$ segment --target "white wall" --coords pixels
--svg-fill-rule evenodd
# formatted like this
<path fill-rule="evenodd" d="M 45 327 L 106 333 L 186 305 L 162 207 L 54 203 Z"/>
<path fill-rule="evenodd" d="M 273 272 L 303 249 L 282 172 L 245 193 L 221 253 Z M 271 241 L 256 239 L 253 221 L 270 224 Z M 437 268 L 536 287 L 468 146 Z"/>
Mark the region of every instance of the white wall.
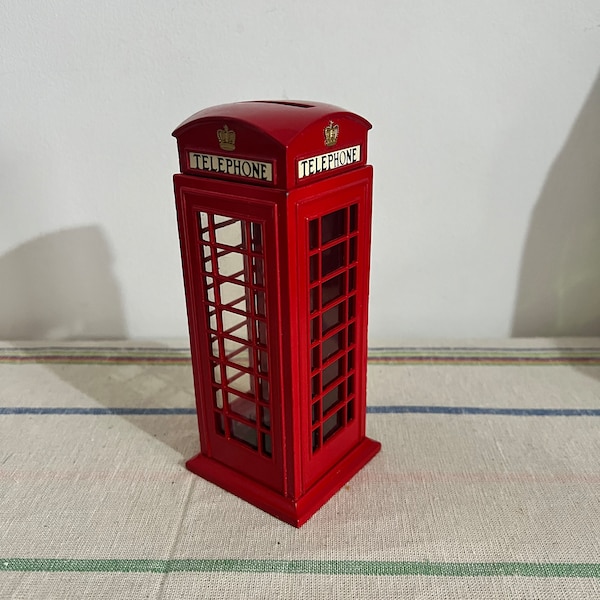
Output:
<path fill-rule="evenodd" d="M 0 5 L 0 338 L 186 336 L 186 322 L 171 177 L 177 170 L 177 151 L 171 132 L 186 117 L 206 106 L 245 99 L 307 99 L 334 103 L 364 115 L 374 124 L 370 139 L 370 159 L 376 173 L 370 332 L 372 344 L 394 344 L 408 337 L 489 337 L 515 335 L 600 334 L 600 83 L 597 79 L 600 55 L 600 5 L 597 0 L 543 1 L 434 0 L 389 2 L 345 0 L 289 2 L 265 0 L 165 1 L 4 0 Z"/>

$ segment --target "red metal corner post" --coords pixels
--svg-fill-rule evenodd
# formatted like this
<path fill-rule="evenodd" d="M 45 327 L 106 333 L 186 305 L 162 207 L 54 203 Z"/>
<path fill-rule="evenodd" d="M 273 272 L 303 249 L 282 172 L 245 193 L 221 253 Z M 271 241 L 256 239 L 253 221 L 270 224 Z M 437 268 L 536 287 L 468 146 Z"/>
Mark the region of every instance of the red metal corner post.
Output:
<path fill-rule="evenodd" d="M 178 145 L 181 172 L 174 177 L 201 447 L 200 453 L 187 462 L 188 469 L 298 528 L 379 451 L 381 445 L 365 436 L 368 296 L 372 184 L 372 168 L 366 164 L 368 122 L 359 116 L 328 104 L 300 102 L 245 102 L 209 108 L 192 116 L 174 132 Z"/>

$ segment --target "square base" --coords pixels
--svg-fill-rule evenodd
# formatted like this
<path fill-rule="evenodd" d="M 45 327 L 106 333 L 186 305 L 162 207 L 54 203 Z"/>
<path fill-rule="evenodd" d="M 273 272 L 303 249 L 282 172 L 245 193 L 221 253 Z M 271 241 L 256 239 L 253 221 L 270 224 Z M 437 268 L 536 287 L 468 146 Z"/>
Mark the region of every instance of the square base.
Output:
<path fill-rule="evenodd" d="M 297 499 L 292 499 L 284 496 L 209 457 L 199 454 L 186 462 L 186 467 L 192 472 L 215 484 L 277 518 L 296 527 L 300 527 L 380 451 L 382 444 L 365 437 L 357 446 L 306 492 Z"/>

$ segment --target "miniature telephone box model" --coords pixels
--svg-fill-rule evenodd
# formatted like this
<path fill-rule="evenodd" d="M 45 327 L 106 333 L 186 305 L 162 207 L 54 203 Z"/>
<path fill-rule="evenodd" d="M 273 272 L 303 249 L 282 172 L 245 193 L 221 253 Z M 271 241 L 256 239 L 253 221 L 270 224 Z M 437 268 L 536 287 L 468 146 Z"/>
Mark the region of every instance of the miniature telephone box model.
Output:
<path fill-rule="evenodd" d="M 181 171 L 174 179 L 190 335 L 201 452 L 187 462 L 188 469 L 297 528 L 311 516 L 379 451 L 381 445 L 365 436 L 368 298 L 372 185 L 372 166 L 366 165 L 368 121 L 357 115 L 322 103 L 273 102 L 244 102 L 208 108 L 192 116 L 175 130 Z"/>

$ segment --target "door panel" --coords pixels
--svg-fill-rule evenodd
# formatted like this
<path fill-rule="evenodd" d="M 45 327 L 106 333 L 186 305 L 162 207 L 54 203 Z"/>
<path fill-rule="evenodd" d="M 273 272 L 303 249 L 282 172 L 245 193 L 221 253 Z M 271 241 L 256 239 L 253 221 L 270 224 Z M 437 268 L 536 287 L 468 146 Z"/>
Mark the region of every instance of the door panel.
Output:
<path fill-rule="evenodd" d="M 282 413 L 277 382 L 278 358 L 275 345 L 278 339 L 278 297 L 276 285 L 269 287 L 269 281 L 277 282 L 277 269 L 275 208 L 272 204 L 204 190 L 187 189 L 181 189 L 180 196 L 184 206 L 185 252 L 188 258 L 187 295 L 191 337 L 201 433 L 202 453 L 278 491 L 284 489 L 282 461 L 281 421 Z"/>
<path fill-rule="evenodd" d="M 303 333 L 305 348 L 301 380 L 308 382 L 303 388 L 303 397 L 308 400 L 302 416 L 303 440 L 303 484 L 305 490 L 330 469 L 364 437 L 364 413 L 366 378 L 364 361 L 360 358 L 366 355 L 366 341 L 368 281 L 368 260 L 370 237 L 370 180 L 364 176 L 345 186 L 330 185 L 329 189 L 299 204 L 297 214 L 299 265 L 299 290 L 300 322 L 306 319 L 308 325 Z"/>

